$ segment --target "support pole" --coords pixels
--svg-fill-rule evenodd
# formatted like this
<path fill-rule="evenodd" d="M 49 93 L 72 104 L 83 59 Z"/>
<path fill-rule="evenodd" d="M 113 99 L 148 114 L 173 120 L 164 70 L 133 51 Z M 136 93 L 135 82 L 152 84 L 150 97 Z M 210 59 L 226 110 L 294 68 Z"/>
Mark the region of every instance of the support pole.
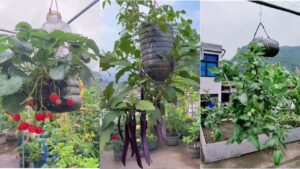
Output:
<path fill-rule="evenodd" d="M 258 0 L 252 1 L 250 0 L 249 2 L 255 3 L 258 4 L 269 7 L 275 9 L 290 13 L 295 15 L 300 16 L 300 12 L 296 11 L 286 8 L 267 2 L 263 1 L 256 1 Z"/>
<path fill-rule="evenodd" d="M 71 23 L 81 15 L 94 5 L 101 0 L 95 0 L 82 10 L 76 15 L 67 22 L 69 25 Z"/>

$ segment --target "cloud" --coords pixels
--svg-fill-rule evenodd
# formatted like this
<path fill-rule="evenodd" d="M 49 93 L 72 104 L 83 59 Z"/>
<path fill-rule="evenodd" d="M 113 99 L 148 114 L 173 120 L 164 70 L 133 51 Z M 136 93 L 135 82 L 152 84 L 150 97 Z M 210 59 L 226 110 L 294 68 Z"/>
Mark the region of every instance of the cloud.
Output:
<path fill-rule="evenodd" d="M 232 58 L 236 52 L 237 48 L 248 44 L 252 39 L 259 22 L 259 5 L 249 2 L 244 1 L 242 2 L 217 2 L 201 1 L 201 13 L 200 17 L 201 23 L 201 32 L 200 32 L 202 41 L 219 44 L 223 46 L 227 51 L 225 58 Z M 262 21 L 270 37 L 278 41 L 281 46 L 286 45 L 296 46 L 300 44 L 300 30 L 299 32 L 300 22 L 299 17 L 288 13 L 265 7 L 262 7 Z"/>

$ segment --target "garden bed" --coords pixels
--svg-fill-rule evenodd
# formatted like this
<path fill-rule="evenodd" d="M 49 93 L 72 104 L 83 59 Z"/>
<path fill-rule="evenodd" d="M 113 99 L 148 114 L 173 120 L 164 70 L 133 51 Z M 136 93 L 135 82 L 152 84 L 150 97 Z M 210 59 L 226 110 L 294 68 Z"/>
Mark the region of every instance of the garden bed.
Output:
<path fill-rule="evenodd" d="M 230 125 L 225 123 L 226 127 L 222 127 L 222 131 L 226 130 L 225 134 L 221 141 L 217 142 L 214 142 L 212 138 L 210 136 L 210 130 L 201 127 L 200 125 L 200 145 L 204 162 L 208 163 L 221 160 L 239 156 L 249 153 L 258 151 L 248 140 L 244 140 L 241 144 L 234 143 L 236 144 L 226 144 L 227 141 L 224 139 L 227 138 L 229 133 L 228 131 L 232 131 L 232 129 L 229 130 Z M 300 127 L 295 127 L 297 128 L 288 129 L 289 133 L 285 141 L 285 143 L 289 143 L 294 142 L 300 140 Z M 261 145 L 261 149 L 265 149 L 266 148 L 263 144 L 270 138 L 264 134 L 260 134 L 262 135 L 259 135 L 259 140 Z"/>

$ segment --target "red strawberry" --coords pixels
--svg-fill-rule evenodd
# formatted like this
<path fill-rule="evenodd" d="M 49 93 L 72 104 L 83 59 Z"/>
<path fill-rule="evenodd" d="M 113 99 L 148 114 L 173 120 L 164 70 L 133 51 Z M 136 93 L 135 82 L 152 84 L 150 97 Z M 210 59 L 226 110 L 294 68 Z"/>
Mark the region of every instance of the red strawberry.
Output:
<path fill-rule="evenodd" d="M 37 130 L 36 126 L 32 125 L 29 125 L 28 128 L 29 133 L 33 133 L 36 132 L 36 128 Z"/>
<path fill-rule="evenodd" d="M 70 106 L 74 105 L 75 103 L 73 100 L 69 99 L 67 99 L 66 102 L 67 105 Z"/>
<path fill-rule="evenodd" d="M 53 118 L 53 114 L 54 113 L 50 112 L 46 114 L 46 118 L 51 119 Z"/>
<path fill-rule="evenodd" d="M 59 98 L 56 93 L 53 93 L 49 95 L 49 98 L 50 102 L 55 103 L 56 103 L 56 102 Z"/>
<path fill-rule="evenodd" d="M 18 130 L 22 131 L 28 129 L 29 124 L 25 122 L 21 123 L 20 123 L 17 128 Z"/>
<path fill-rule="evenodd" d="M 61 105 L 62 104 L 62 100 L 61 99 L 57 99 L 55 103 L 57 105 Z"/>
<path fill-rule="evenodd" d="M 15 122 L 19 122 L 21 117 L 20 114 L 15 114 L 17 115 L 12 115 L 12 117 Z"/>
<path fill-rule="evenodd" d="M 116 135 L 112 135 L 111 139 L 114 140 L 118 140 L 119 138 L 119 136 L 115 134 Z"/>
<path fill-rule="evenodd" d="M 36 132 L 35 130 L 36 134 L 42 134 L 43 132 L 43 128 L 41 127 L 36 127 Z"/>
<path fill-rule="evenodd" d="M 45 120 L 46 116 L 46 114 L 38 113 L 36 115 L 35 113 L 35 118 L 37 121 L 41 121 Z"/>
<path fill-rule="evenodd" d="M 26 104 L 28 106 L 32 107 L 33 108 L 35 104 L 34 100 L 32 99 L 31 99 L 27 101 Z"/>

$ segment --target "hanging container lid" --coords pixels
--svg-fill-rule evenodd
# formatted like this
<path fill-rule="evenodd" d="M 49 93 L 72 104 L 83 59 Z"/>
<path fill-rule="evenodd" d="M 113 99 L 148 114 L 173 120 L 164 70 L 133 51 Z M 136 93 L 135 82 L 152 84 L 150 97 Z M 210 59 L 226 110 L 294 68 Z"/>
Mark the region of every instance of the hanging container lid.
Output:
<path fill-rule="evenodd" d="M 49 11 L 46 18 L 46 22 L 42 25 L 42 29 L 47 30 L 45 31 L 51 32 L 55 30 L 60 30 L 66 32 L 72 32 L 70 27 L 67 23 L 62 20 L 62 17 L 59 11 L 57 10 L 49 10 Z"/>

